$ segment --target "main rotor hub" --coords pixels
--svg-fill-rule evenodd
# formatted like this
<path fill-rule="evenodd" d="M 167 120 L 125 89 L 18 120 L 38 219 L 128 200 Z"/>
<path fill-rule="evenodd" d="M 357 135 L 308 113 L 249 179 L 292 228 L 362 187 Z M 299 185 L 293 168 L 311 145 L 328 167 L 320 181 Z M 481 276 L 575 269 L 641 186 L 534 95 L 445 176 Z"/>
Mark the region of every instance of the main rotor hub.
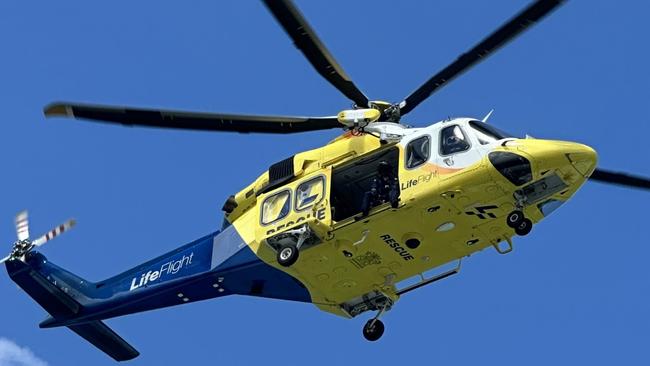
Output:
<path fill-rule="evenodd" d="M 14 243 L 10 256 L 10 258 L 16 259 L 21 258 L 34 248 L 34 246 L 33 242 L 28 239 L 24 239 L 26 240 L 19 240 Z"/>
<path fill-rule="evenodd" d="M 345 110 L 340 112 L 337 116 L 338 121 L 342 124 L 350 128 L 361 128 L 366 126 L 371 123 L 376 121 L 380 118 L 382 113 L 379 110 L 371 108 L 364 108 L 366 109 L 361 109 Z"/>
<path fill-rule="evenodd" d="M 370 101 L 369 103 L 370 107 L 377 110 L 381 112 L 380 120 L 383 122 L 392 122 L 399 123 L 400 119 L 400 114 L 399 105 L 383 101 Z"/>

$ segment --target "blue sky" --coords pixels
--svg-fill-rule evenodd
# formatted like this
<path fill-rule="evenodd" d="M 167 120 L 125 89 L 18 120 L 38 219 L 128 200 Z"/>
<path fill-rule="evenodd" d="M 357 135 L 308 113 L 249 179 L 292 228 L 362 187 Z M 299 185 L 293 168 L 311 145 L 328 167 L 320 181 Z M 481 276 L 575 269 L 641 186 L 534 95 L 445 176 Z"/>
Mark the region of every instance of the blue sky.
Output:
<path fill-rule="evenodd" d="M 33 236 L 72 216 L 79 226 L 43 249 L 50 260 L 91 280 L 106 278 L 218 228 L 223 200 L 246 185 L 272 163 L 301 150 L 317 147 L 337 135 L 336 130 L 288 136 L 222 134 L 125 128 L 42 117 L 42 107 L 50 101 L 61 100 L 253 114 L 333 115 L 351 104 L 312 69 L 260 1 L 133 2 L 120 0 L 102 3 L 82 1 L 49 2 L 7 0 L 0 2 L 0 107 L 0 162 L 3 174 L 0 192 L 0 235 L 6 252 L 14 239 L 13 216 L 22 209 L 30 209 Z M 502 256 L 490 249 L 468 258 L 460 275 L 405 296 L 384 319 L 388 330 L 379 343 L 367 343 L 360 334 L 367 315 L 350 321 L 319 312 L 313 305 L 243 297 L 231 297 L 115 319 L 107 322 L 143 354 L 132 365 L 213 364 L 242 365 L 283 360 L 288 364 L 387 363 L 546 365 L 550 363 L 613 364 L 648 364 L 650 288 L 646 266 L 650 248 L 646 232 L 648 193 L 590 183 L 551 217 L 534 228 L 531 236 L 516 239 L 514 252 Z M 440 91 L 406 117 L 404 121 L 420 127 L 450 116 L 483 116 L 494 107 L 491 123 L 516 134 L 576 141 L 592 145 L 599 153 L 601 167 L 650 175 L 646 137 L 650 134 L 648 93 L 650 54 L 647 44 L 649 5 L 639 1 L 620 2 L 600 1 L 571 1 L 520 38 Z M 296 3 L 342 66 L 369 98 L 399 101 L 429 77 L 526 5 L 528 1 L 302 1 Z M 36 326 L 46 314 L 4 275 L 0 275 L 0 336 L 7 347 L 0 348 L 0 363 L 3 350 L 25 347 L 50 365 L 105 365 L 113 361 L 66 329 L 41 330 Z"/>

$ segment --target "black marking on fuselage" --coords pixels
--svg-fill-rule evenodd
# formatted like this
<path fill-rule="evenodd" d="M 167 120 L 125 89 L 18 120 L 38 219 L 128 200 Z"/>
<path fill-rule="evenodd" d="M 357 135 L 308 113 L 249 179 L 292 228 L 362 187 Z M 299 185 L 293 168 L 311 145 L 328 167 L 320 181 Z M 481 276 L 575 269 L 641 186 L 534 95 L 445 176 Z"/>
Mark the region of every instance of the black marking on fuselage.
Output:
<path fill-rule="evenodd" d="M 496 215 L 488 211 L 493 209 L 497 209 L 499 207 L 495 205 L 489 205 L 487 206 L 480 206 L 474 207 L 474 211 L 466 211 L 465 214 L 469 216 L 475 215 L 476 216 L 481 220 L 489 218 L 496 218 Z"/>
<path fill-rule="evenodd" d="M 435 205 L 430 207 L 426 210 L 428 211 L 426 212 L 433 213 L 439 210 L 442 207 L 439 205 Z"/>
<path fill-rule="evenodd" d="M 475 238 L 476 239 L 471 239 L 466 242 L 466 245 L 471 246 L 479 242 L 479 239 Z"/>

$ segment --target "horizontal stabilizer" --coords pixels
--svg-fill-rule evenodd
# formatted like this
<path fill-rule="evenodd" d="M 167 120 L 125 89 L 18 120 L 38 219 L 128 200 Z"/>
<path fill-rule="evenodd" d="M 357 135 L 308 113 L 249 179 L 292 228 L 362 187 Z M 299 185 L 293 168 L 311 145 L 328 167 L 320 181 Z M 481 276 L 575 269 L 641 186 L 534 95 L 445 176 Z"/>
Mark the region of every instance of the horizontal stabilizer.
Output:
<path fill-rule="evenodd" d="M 138 356 L 139 352 L 101 321 L 93 321 L 91 322 L 78 325 L 69 326 L 70 329 L 107 354 L 117 361 L 123 361 L 130 360 Z"/>
<path fill-rule="evenodd" d="M 82 310 L 83 306 L 69 293 L 70 289 L 65 287 L 69 291 L 65 291 L 40 273 L 30 265 L 20 260 L 12 260 L 5 263 L 8 272 L 12 280 L 17 284 L 54 318 L 70 318 L 79 314 Z M 117 361 L 131 360 L 139 355 L 137 351 L 101 321 L 87 322 L 67 327 L 76 333 Z"/>

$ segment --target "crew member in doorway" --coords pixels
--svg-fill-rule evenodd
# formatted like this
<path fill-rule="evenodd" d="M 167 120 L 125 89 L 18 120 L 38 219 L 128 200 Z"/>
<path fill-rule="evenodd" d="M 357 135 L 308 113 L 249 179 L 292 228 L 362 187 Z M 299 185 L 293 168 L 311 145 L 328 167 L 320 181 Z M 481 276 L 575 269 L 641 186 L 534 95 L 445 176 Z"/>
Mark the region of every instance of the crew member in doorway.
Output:
<path fill-rule="evenodd" d="M 368 215 L 371 208 L 389 201 L 393 208 L 397 208 L 400 191 L 397 177 L 393 174 L 393 170 L 390 164 L 385 161 L 381 161 L 377 168 L 377 174 L 371 181 L 370 191 L 366 192 L 363 198 L 361 210 L 362 212 L 362 218 Z"/>

